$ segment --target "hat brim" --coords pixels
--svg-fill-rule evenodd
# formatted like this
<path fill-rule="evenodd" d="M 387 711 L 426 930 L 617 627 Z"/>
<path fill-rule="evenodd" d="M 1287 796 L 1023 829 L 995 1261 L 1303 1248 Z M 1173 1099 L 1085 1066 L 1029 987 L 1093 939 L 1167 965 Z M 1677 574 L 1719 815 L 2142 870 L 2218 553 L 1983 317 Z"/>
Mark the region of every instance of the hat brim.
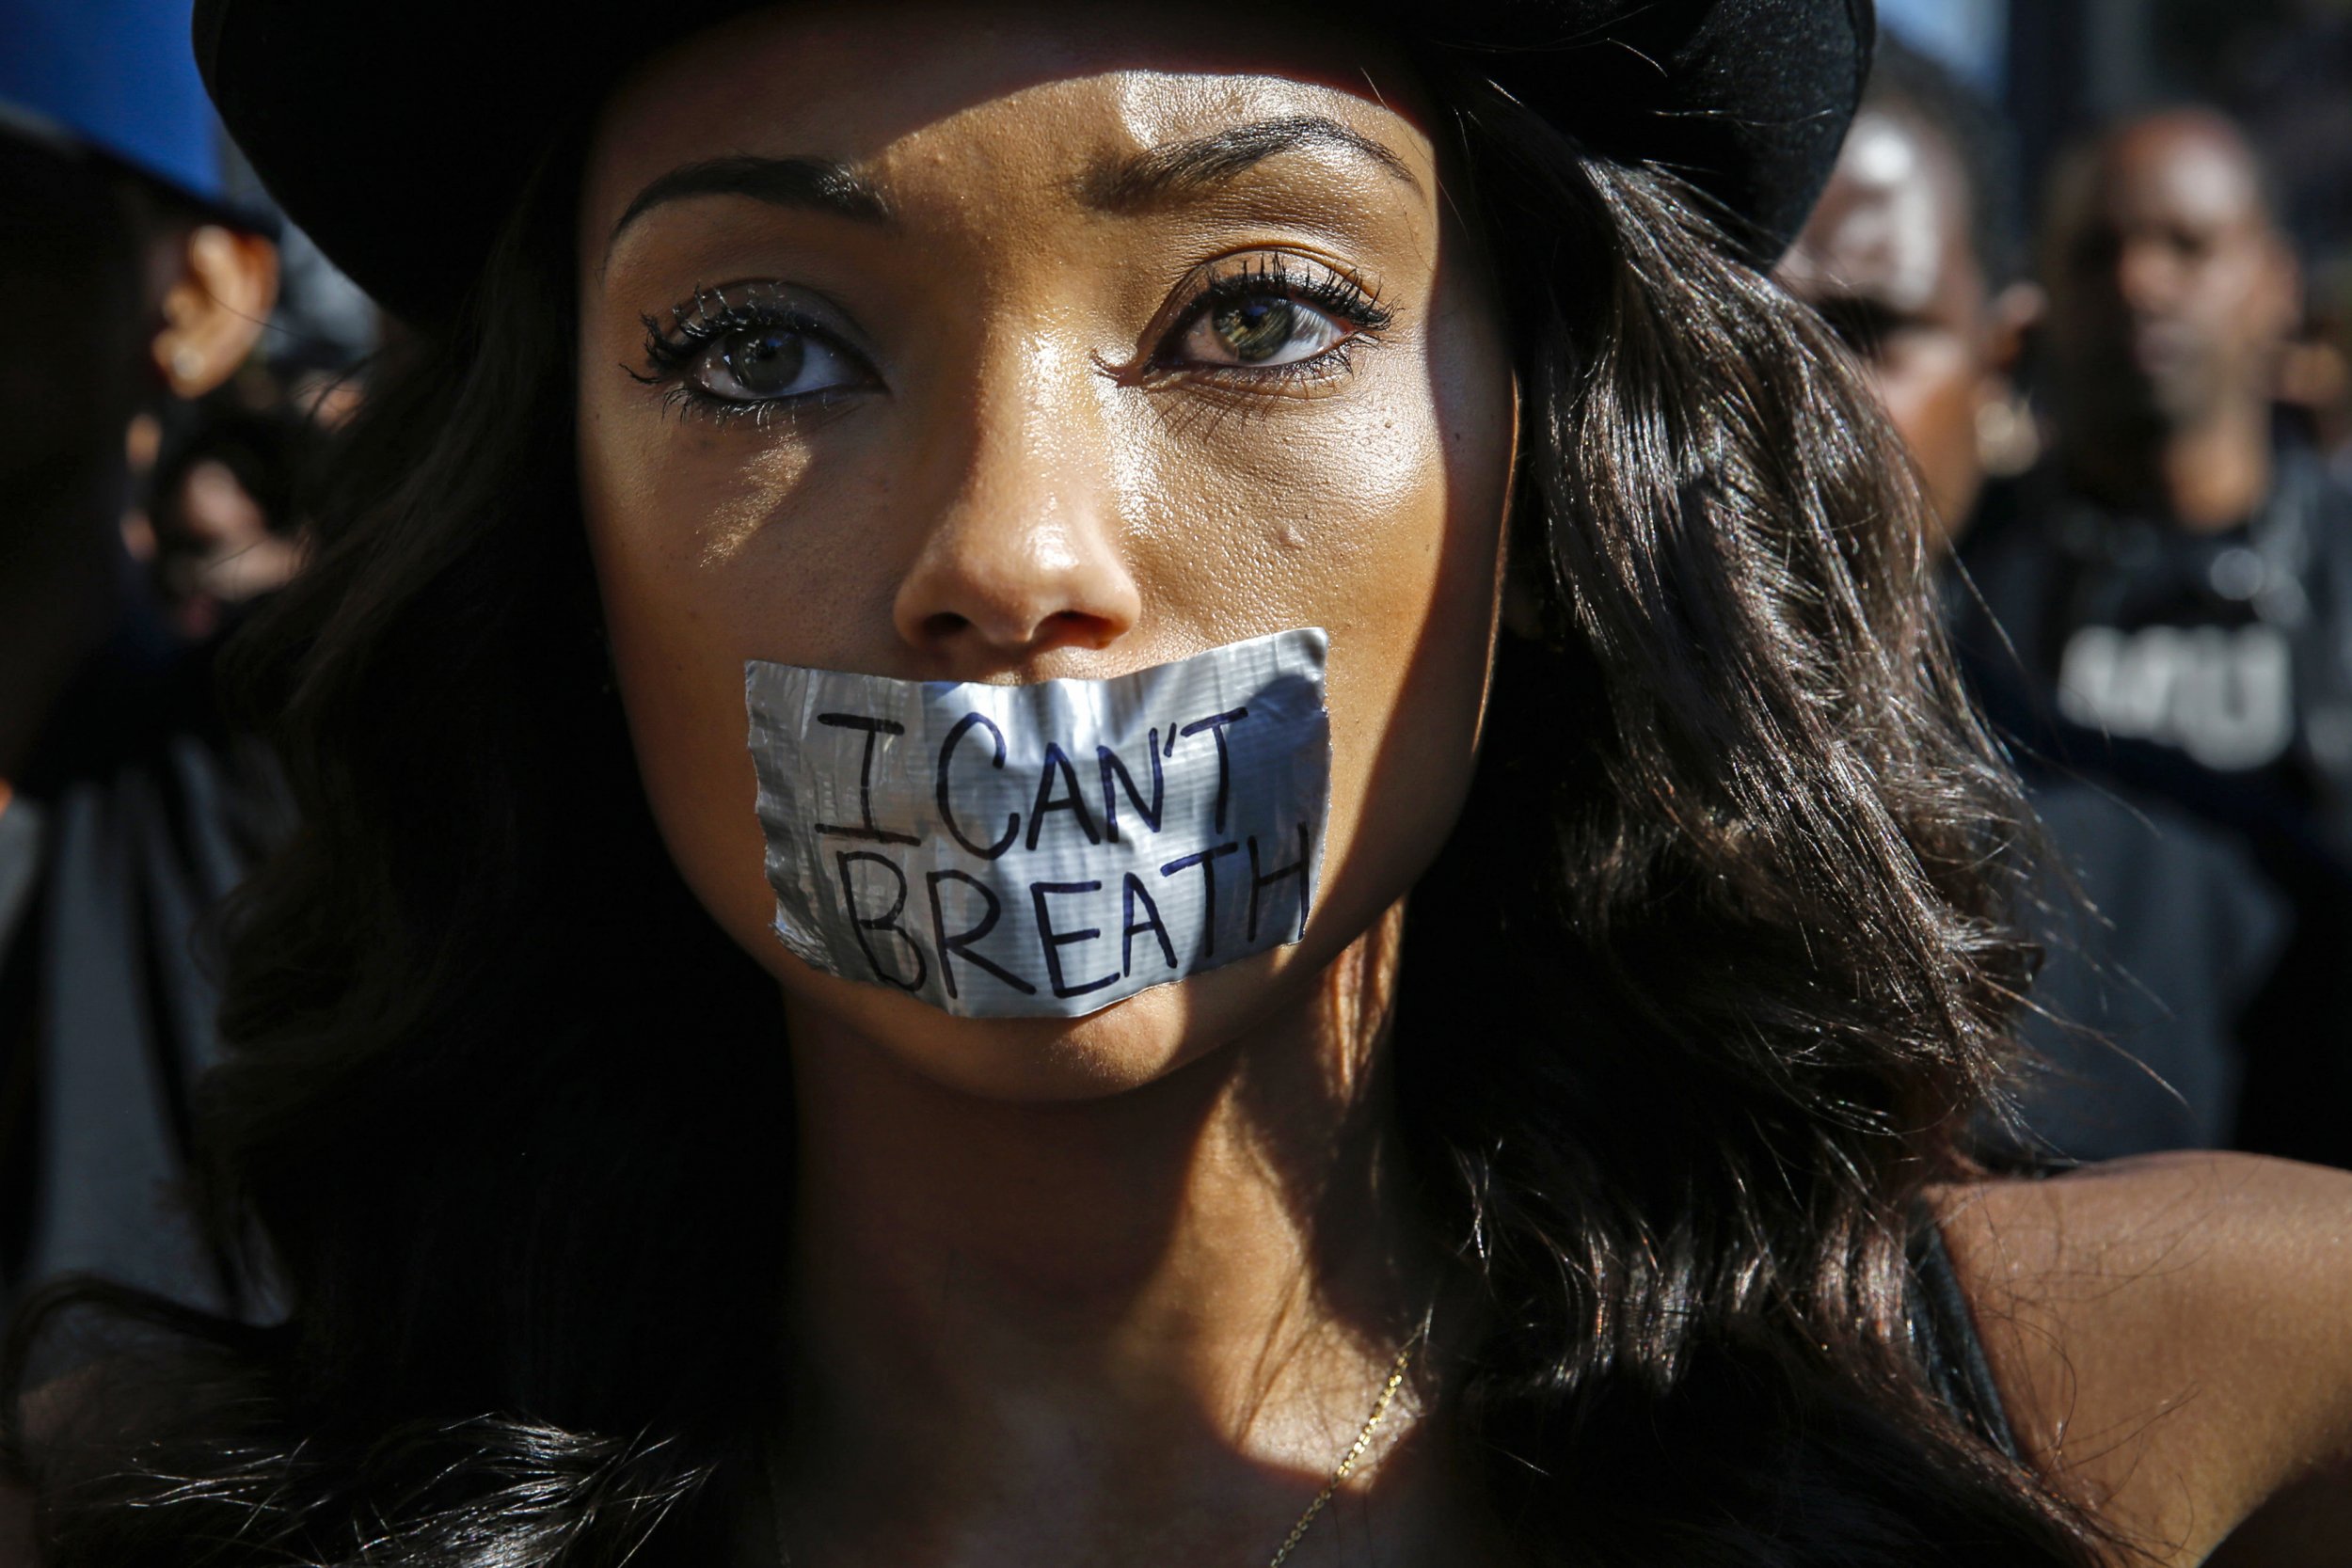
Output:
<path fill-rule="evenodd" d="M 419 325 L 446 318 L 463 297 L 517 193 L 556 131 L 590 114 L 621 73 L 658 46 L 750 5 L 658 6 L 646 0 L 407 0 L 398 7 L 337 0 L 196 0 L 193 39 L 201 73 L 232 135 L 278 205 L 342 269 L 392 312 Z M 1718 202 L 1750 259 L 1769 263 L 1799 230 L 1833 164 L 1867 77 L 1876 29 L 1871 0 L 1490 0 L 1416 5 L 1398 0 L 1382 8 L 1421 44 L 1448 51 L 1606 156 L 1677 170 Z"/>

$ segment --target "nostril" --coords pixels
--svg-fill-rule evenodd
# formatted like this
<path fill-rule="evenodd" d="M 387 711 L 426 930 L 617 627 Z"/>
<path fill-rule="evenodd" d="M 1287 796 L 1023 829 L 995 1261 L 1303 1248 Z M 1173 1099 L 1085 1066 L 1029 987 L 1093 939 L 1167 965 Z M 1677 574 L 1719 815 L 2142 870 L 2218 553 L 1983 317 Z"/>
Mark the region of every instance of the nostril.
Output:
<path fill-rule="evenodd" d="M 1077 610 L 1066 610 L 1053 614 L 1040 628 L 1039 641 L 1053 645 L 1075 644 L 1098 650 L 1108 645 L 1117 636 L 1112 624 L 1104 617 Z"/>
<path fill-rule="evenodd" d="M 1079 610 L 1055 611 L 1037 621 L 1018 626 L 1011 625 L 996 627 L 957 611 L 942 610 L 926 615 L 918 625 L 922 641 L 934 649 L 944 649 L 973 637 L 1002 652 L 1040 652 L 1067 645 L 1100 650 L 1116 641 L 1121 628 L 1113 619 Z"/>
<path fill-rule="evenodd" d="M 926 640 L 935 643 L 948 641 L 972 625 L 963 615 L 951 611 L 939 611 L 927 616 L 922 623 L 922 630 Z"/>

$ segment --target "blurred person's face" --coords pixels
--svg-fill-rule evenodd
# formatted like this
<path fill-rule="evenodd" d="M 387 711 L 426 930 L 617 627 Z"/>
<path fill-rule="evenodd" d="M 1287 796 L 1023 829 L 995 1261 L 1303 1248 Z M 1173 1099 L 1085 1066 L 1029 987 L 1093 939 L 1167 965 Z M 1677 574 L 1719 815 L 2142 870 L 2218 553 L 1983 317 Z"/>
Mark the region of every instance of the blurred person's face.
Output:
<path fill-rule="evenodd" d="M 69 148 L 0 128 L 0 293 L 20 325 L 0 355 L 0 650 L 9 664 L 0 693 L 0 769 L 18 767 L 63 678 L 120 612 L 123 581 L 117 557 L 152 540 L 145 516 L 132 506 L 134 469 L 149 458 L 155 422 L 141 416 L 167 392 L 194 397 L 225 380 L 257 342 L 275 293 L 275 246 L 214 226 L 168 222 L 166 206 L 129 174 Z"/>
<path fill-rule="evenodd" d="M 1408 95 L 1409 69 L 1327 32 L 1187 8 L 809 8 L 762 12 L 700 35 L 649 66 L 605 111 L 582 182 L 577 413 L 583 500 L 619 684 L 646 791 L 670 853 L 707 909 L 782 983 L 796 1040 L 861 1037 L 921 1077 L 989 1097 L 1065 1099 L 1136 1086 L 1289 1016 L 1338 985 L 1438 848 L 1469 787 L 1499 607 L 1502 523 L 1514 450 L 1514 379 L 1499 315 Z M 777 942 L 746 731 L 747 659 L 917 681 L 1008 684 L 1114 677 L 1291 627 L 1328 629 L 1329 794 L 1321 885 L 1302 940 L 1072 1018 L 952 1018 L 897 990 L 820 974 Z M 870 200 L 708 192 L 631 210 L 672 171 L 749 155 L 847 164 Z M 1261 151 L 1200 158 L 1246 126 Z M 1070 960 L 1119 966 L 1117 935 Z"/>
<path fill-rule="evenodd" d="M 0 478 L 20 515 L 42 510 L 37 496 L 53 476 L 121 462 L 134 416 L 164 394 L 198 397 L 227 380 L 257 342 L 276 296 L 276 250 L 266 239 L 188 220 L 176 208 L 105 164 L 0 130 L 0 295 L 40 329 L 21 332 L 0 355 Z"/>
<path fill-rule="evenodd" d="M 2010 395 L 2010 372 L 2030 301 L 2029 292 L 2011 292 L 1994 300 L 1971 239 L 1971 195 L 1959 160 L 1940 137 L 1903 114 L 1867 109 L 1855 121 L 1823 197 L 1781 270 L 1782 282 L 1822 313 L 1859 356 L 1918 467 L 1947 537 L 1965 526 L 1983 483 L 1979 420 L 1985 407 Z"/>
<path fill-rule="evenodd" d="M 299 564 L 299 547 L 291 540 L 273 533 L 264 511 L 226 464 L 209 459 L 193 465 L 180 480 L 177 494 L 157 509 L 157 519 L 167 523 L 158 535 L 156 566 L 175 626 L 185 636 L 200 640 L 217 629 L 225 610 L 276 590 L 291 580 Z"/>
<path fill-rule="evenodd" d="M 2046 243 L 2053 365 L 2070 420 L 2094 428 L 2185 428 L 2269 395 L 2280 346 L 2296 320 L 2298 283 L 2295 260 L 2267 210 L 2249 150 L 2225 123 L 2201 113 L 2161 115 L 2125 128 L 2061 175 L 2051 208 Z"/>

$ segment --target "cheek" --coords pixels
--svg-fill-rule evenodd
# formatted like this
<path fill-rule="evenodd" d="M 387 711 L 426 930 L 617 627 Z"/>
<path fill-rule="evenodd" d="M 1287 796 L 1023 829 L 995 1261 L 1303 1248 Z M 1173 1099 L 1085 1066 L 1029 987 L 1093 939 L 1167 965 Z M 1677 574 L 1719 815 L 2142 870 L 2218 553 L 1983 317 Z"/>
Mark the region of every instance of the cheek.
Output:
<path fill-rule="evenodd" d="M 1964 503 L 1960 499 L 1974 492 L 1978 465 L 1977 420 L 1982 385 L 1968 348 L 1955 335 L 1934 334 L 1909 344 L 1881 366 L 1875 378 L 1885 406 L 1918 467 L 1939 509 L 1947 512 Z"/>
<path fill-rule="evenodd" d="M 771 915 L 743 696 L 743 660 L 755 657 L 823 662 L 789 636 L 790 627 L 835 624 L 841 617 L 818 613 L 834 584 L 815 559 L 804 578 L 764 570 L 750 546 L 759 529 L 806 480 L 797 448 L 730 440 L 733 432 L 688 426 L 583 402 L 579 428 L 583 511 L 621 696 L 644 790 L 672 859 L 702 902 L 740 944 L 765 958 Z"/>
<path fill-rule="evenodd" d="M 2302 309 L 2296 290 L 2286 284 L 2265 258 L 2249 258 L 2233 269 L 2237 274 L 2221 288 L 2205 290 L 2207 297 L 2219 295 L 2219 307 L 2210 313 L 2218 319 L 2217 336 L 2227 350 L 2234 350 L 2240 356 L 2259 360 L 2270 352 L 2279 336 L 2291 332 L 2298 323 Z"/>
<path fill-rule="evenodd" d="M 1418 342 L 1391 341 L 1359 356 L 1362 391 L 1324 407 L 1159 441 L 1130 491 L 1152 499 L 1133 513 L 1136 568 L 1152 615 L 1183 618 L 1206 641 L 1227 641 L 1286 626 L 1319 626 L 1329 631 L 1333 769 L 1323 908 L 1342 930 L 1361 927 L 1409 886 L 1450 829 L 1472 772 L 1500 596 L 1502 520 L 1514 448 L 1511 376 L 1500 346 L 1479 330 L 1433 354 Z"/>
<path fill-rule="evenodd" d="M 1404 339 L 1364 352 L 1345 394 L 1249 413 L 1129 393 L 1093 377 L 1100 420 L 1073 421 L 1089 448 L 1030 452 L 1028 459 L 1102 477 L 1094 502 L 1139 592 L 1143 616 L 1111 656 L 1120 671 L 1294 626 L 1321 626 L 1331 634 L 1332 796 L 1320 915 L 1307 958 L 1326 958 L 1403 893 L 1444 837 L 1470 781 L 1497 608 L 1502 512 L 1513 447 L 1510 373 L 1498 346 L 1481 337 L 1437 356 Z M 952 445 L 946 432 L 850 419 L 801 443 L 648 416 L 617 401 L 583 396 L 579 418 L 583 503 L 621 689 L 644 786 L 672 857 L 703 903 L 739 943 L 781 974 L 743 708 L 744 658 L 897 674 L 904 668 L 892 607 L 905 571 L 963 492 L 906 454 Z"/>

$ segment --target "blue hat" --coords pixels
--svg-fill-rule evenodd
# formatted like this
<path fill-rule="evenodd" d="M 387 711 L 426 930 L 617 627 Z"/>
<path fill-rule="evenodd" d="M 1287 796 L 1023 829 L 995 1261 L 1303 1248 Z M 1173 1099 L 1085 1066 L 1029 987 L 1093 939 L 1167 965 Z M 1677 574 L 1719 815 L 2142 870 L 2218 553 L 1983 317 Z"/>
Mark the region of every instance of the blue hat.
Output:
<path fill-rule="evenodd" d="M 97 150 L 207 206 L 226 207 L 219 126 L 199 77 L 190 42 L 192 0 L 0 0 L 0 124 Z"/>

